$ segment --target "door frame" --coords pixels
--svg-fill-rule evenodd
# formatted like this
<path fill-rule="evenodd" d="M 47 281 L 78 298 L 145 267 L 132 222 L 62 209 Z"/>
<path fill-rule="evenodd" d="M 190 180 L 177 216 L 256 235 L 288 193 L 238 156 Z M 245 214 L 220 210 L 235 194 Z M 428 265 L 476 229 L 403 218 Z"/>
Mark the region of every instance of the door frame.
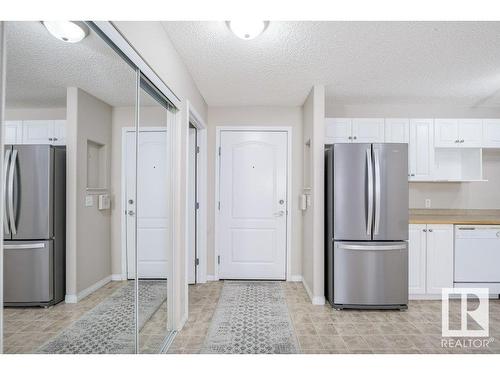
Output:
<path fill-rule="evenodd" d="M 128 257 L 126 244 L 127 238 L 127 226 L 125 208 L 127 207 L 126 190 L 126 156 L 127 152 L 126 147 L 126 137 L 128 132 L 136 132 L 136 127 L 122 127 L 121 158 L 121 205 L 122 209 L 120 214 L 121 222 L 121 268 L 122 274 L 121 276 L 122 280 L 128 280 Z M 166 162 L 169 169 L 171 168 L 170 161 L 171 155 L 169 154 L 168 147 L 170 143 L 170 139 L 167 131 L 168 127 L 139 127 L 139 133 L 144 132 L 162 131 L 167 133 L 167 143 L 166 145 L 168 158 Z M 167 211 L 167 215 L 170 224 L 172 220 L 171 215 L 170 205 L 168 205 Z M 171 233 L 171 227 L 166 229 Z M 172 267 L 169 264 L 169 273 Z M 171 262 L 171 258 L 169 255 L 169 262 Z"/>
<path fill-rule="evenodd" d="M 189 125 L 192 124 L 196 129 L 197 133 L 196 146 L 200 148 L 197 157 L 196 182 L 196 200 L 199 204 L 196 217 L 196 254 L 199 260 L 199 264 L 196 268 L 196 283 L 207 283 L 207 268 L 208 264 L 207 259 L 207 159 L 208 155 L 207 150 L 207 128 L 206 124 L 193 106 L 187 100 L 187 123 L 185 127 L 187 136 L 186 140 L 189 142 Z M 187 246 L 189 233 L 189 218 L 186 214 L 185 230 L 185 242 Z M 187 278 L 189 263 L 189 252 L 186 247 L 185 261 L 186 265 L 186 289 L 188 284 Z M 189 156 L 189 147 L 187 144 L 186 151 L 186 170 L 188 170 Z M 189 211 L 189 198 L 186 193 L 186 200 L 185 205 L 187 214 Z M 189 183 L 189 174 L 186 172 L 186 188 Z"/>
<path fill-rule="evenodd" d="M 290 126 L 257 126 L 216 126 L 216 133 L 215 162 L 215 183 L 214 206 L 214 280 L 219 280 L 219 271 L 218 256 L 220 255 L 219 248 L 220 212 L 217 208 L 217 202 L 219 201 L 220 179 L 220 159 L 219 150 L 221 132 L 226 131 L 257 132 L 284 132 L 287 136 L 287 165 L 286 169 L 287 173 L 286 185 L 287 205 L 286 244 L 285 264 L 286 272 L 286 281 L 292 281 L 291 268 L 291 243 L 292 213 L 292 198 L 291 194 L 292 188 L 292 136 L 293 128 Z"/>

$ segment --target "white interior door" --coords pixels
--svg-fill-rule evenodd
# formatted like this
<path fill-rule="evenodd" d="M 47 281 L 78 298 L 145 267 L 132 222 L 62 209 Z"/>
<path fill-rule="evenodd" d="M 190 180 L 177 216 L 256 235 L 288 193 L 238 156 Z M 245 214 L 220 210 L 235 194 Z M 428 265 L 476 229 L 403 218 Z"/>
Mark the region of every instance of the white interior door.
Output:
<path fill-rule="evenodd" d="M 220 203 L 219 232 L 220 257 L 219 278 L 224 279 L 277 279 L 284 280 L 286 276 L 287 180 L 287 133 L 276 131 L 222 131 L 220 137 L 221 154 L 220 159 L 219 198 Z"/>
<path fill-rule="evenodd" d="M 135 260 L 134 247 L 135 235 L 134 226 L 137 219 L 137 238 L 138 274 L 139 278 L 167 278 L 168 238 L 167 228 L 168 222 L 168 203 L 167 199 L 168 183 L 167 138 L 166 131 L 148 131 L 143 130 L 139 131 L 138 150 L 137 187 L 137 202 L 134 201 L 135 191 L 135 131 L 126 132 L 126 185 L 127 265 L 128 279 L 135 278 Z"/>
<path fill-rule="evenodd" d="M 196 129 L 192 128 L 189 128 L 189 145 L 188 168 L 188 283 L 192 284 L 196 283 L 196 256 L 197 258 L 196 249 L 197 233 L 196 218 L 196 194 L 197 196 L 196 187 L 197 183 L 196 178 L 196 159 L 197 155 L 196 148 Z"/>

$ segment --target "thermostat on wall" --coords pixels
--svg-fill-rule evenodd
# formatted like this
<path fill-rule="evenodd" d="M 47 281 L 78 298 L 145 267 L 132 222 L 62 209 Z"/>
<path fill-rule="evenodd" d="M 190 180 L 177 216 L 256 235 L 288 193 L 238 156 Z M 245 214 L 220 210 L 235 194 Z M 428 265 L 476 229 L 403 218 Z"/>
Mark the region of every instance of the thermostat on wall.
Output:
<path fill-rule="evenodd" d="M 101 210 L 105 210 L 110 209 L 110 196 L 107 194 L 101 194 L 103 195 L 99 195 L 98 204 L 98 209 Z"/>

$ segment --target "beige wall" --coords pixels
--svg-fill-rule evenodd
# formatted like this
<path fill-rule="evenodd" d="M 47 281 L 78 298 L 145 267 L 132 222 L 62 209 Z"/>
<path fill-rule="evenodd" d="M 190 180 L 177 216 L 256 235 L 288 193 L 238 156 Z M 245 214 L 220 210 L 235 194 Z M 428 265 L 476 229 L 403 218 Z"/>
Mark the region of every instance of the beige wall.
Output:
<path fill-rule="evenodd" d="M 303 282 L 313 303 L 318 304 L 324 304 L 324 146 L 325 91 L 323 86 L 314 86 L 303 105 L 303 139 L 304 143 L 303 150 L 305 183 L 304 188 L 304 193 L 310 196 L 311 204 L 303 213 L 303 238 L 302 271 Z"/>
<path fill-rule="evenodd" d="M 97 196 L 94 196 L 94 205 L 90 207 L 85 207 L 85 202 L 87 182 L 87 139 L 105 145 L 105 174 L 106 184 L 109 188 L 110 177 L 112 107 L 80 89 L 72 87 L 67 89 L 67 110 L 68 114 L 67 125 L 67 222 L 67 294 L 76 295 L 96 283 L 110 276 L 111 272 L 111 215 L 109 210 L 98 211 L 97 206 Z"/>
<path fill-rule="evenodd" d="M 119 276 L 126 277 L 122 269 L 122 226 L 121 221 L 124 208 L 122 204 L 122 156 L 123 128 L 135 128 L 135 107 L 114 107 L 112 113 L 112 140 L 111 163 L 111 179 L 110 192 L 112 201 L 111 218 L 111 250 L 112 274 Z M 167 111 L 162 107 L 158 106 L 144 107 L 140 107 L 140 127 L 167 127 Z"/>
<path fill-rule="evenodd" d="M 489 182 L 451 183 L 410 183 L 409 208 L 425 208 L 425 199 L 431 199 L 431 208 L 442 209 L 500 209 L 500 151 L 494 150 L 483 150 L 483 169 L 484 177 Z M 500 112 L 499 108 L 483 107 L 468 107 L 446 104 L 378 104 L 340 105 L 327 101 L 326 117 L 394 117 L 423 118 L 500 118 Z"/>
<path fill-rule="evenodd" d="M 207 136 L 208 162 L 208 173 L 207 177 L 208 183 L 207 192 L 208 198 L 207 257 L 207 275 L 214 275 L 215 250 L 214 235 L 215 200 L 216 126 L 292 126 L 292 165 L 291 212 L 292 224 L 291 272 L 292 276 L 301 275 L 302 233 L 302 217 L 298 201 L 302 188 L 302 146 L 303 142 L 302 131 L 302 112 L 300 107 L 209 107 L 208 114 L 208 132 Z"/>
<path fill-rule="evenodd" d="M 66 107 L 58 107 L 56 108 L 10 108 L 6 109 L 5 114 L 5 119 L 8 120 L 62 120 L 66 119 Z"/>

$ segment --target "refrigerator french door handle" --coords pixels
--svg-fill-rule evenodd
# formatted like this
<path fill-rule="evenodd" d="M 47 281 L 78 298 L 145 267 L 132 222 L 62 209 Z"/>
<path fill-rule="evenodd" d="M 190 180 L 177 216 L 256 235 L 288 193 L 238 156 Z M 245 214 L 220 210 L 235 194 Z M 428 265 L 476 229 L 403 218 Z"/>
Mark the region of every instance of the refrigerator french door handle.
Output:
<path fill-rule="evenodd" d="M 367 225 L 366 232 L 367 230 L 367 235 L 371 236 L 373 217 L 373 167 L 372 161 L 371 148 L 366 150 L 367 174 L 368 174 L 367 191 L 368 198 L 367 221 Z"/>
<path fill-rule="evenodd" d="M 380 165 L 379 150 L 374 149 L 374 157 L 375 179 L 375 208 L 374 231 L 374 235 L 379 235 L 380 218 L 380 214 L 381 206 L 380 208 L 381 192 L 380 169 Z"/>
<path fill-rule="evenodd" d="M 8 181 L 8 193 L 9 197 L 8 202 L 8 208 L 9 220 L 12 234 L 15 235 L 17 234 L 17 230 L 16 225 L 14 211 L 14 176 L 16 165 L 18 150 L 13 150 L 11 159 L 10 163 Z"/>
<path fill-rule="evenodd" d="M 12 150 L 8 149 L 5 154 L 4 157 L 4 168 L 3 185 L 4 191 L 3 191 L 4 213 L 4 232 L 8 235 L 10 235 L 10 225 L 9 227 L 7 212 L 8 208 L 7 203 L 9 199 L 9 196 L 7 188 L 7 182 L 8 170 L 10 158 L 11 151 Z"/>

